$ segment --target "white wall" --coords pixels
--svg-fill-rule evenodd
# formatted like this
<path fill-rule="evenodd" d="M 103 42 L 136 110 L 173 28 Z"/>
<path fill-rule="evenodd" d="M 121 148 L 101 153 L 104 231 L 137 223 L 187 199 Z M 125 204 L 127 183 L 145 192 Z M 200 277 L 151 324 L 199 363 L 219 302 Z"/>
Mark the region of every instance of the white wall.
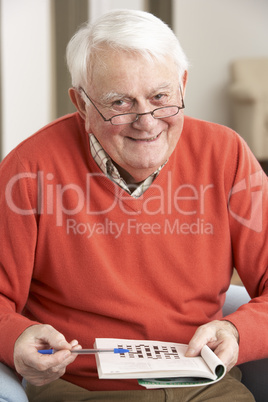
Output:
<path fill-rule="evenodd" d="M 89 0 L 89 14 L 91 19 L 93 20 L 95 19 L 106 12 L 110 11 L 109 10 L 122 8 L 129 9 L 143 10 L 144 8 L 144 0 Z"/>
<path fill-rule="evenodd" d="M 1 14 L 1 38 L 2 56 L 1 61 L 2 75 L 1 79 L 2 85 L 2 120 L 1 125 L 3 137 L 2 142 L 2 156 L 4 156 L 20 142 L 54 119 L 54 105 L 55 97 L 54 90 L 52 58 L 53 34 L 51 24 L 51 5 L 54 0 L 0 0 Z M 108 10 L 116 8 L 124 8 L 143 9 L 145 0 L 88 0 L 91 19 L 94 19 Z"/>
<path fill-rule="evenodd" d="M 268 0 L 173 0 L 175 31 L 191 63 L 185 101 L 186 105 L 185 114 L 195 117 L 216 122 L 227 125 L 231 125 L 231 117 L 229 101 L 227 91 L 230 64 L 234 59 L 242 57 L 251 57 L 268 56 Z"/>
<path fill-rule="evenodd" d="M 50 0 L 1 0 L 1 13 L 2 81 L 2 113 L 3 155 L 5 155 L 20 142 L 52 119 L 52 88 L 50 40 Z"/>

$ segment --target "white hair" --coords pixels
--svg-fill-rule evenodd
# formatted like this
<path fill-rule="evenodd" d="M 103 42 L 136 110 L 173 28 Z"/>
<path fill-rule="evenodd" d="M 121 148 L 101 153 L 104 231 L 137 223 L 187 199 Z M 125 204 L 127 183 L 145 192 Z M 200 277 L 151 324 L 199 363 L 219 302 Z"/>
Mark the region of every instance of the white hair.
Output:
<path fill-rule="evenodd" d="M 178 68 L 178 75 L 180 83 L 184 73 L 188 67 L 188 62 L 177 38 L 171 29 L 161 20 L 155 16 L 147 12 L 134 10 L 114 10 L 103 15 L 92 24 L 87 23 L 80 28 L 70 41 L 67 47 L 67 63 L 72 79 L 72 85 L 77 88 L 81 86 L 86 88 L 88 81 L 89 73 L 89 69 L 92 63 L 92 57 L 104 44 L 109 46 L 114 49 L 137 52 L 145 57 L 162 61 L 169 57 L 173 59 Z"/>

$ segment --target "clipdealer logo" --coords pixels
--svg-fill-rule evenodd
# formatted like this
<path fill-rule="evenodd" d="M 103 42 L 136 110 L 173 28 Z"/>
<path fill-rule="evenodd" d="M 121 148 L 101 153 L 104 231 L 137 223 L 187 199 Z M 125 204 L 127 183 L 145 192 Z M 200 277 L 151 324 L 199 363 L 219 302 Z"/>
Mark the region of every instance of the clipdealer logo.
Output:
<path fill-rule="evenodd" d="M 233 187 L 229 195 L 229 211 L 233 218 L 246 227 L 256 232 L 261 233 L 263 226 L 263 216 L 262 212 L 263 210 L 263 206 L 262 179 L 263 181 L 262 170 L 257 172 L 249 176 L 249 180 L 243 179 L 235 185 Z M 250 214 L 248 218 L 240 215 L 240 214 L 233 211 L 231 205 L 231 199 L 239 193 L 247 191 L 248 192 L 250 190 L 251 203 L 250 208 Z M 243 195 L 243 193 L 239 195 Z"/>
<path fill-rule="evenodd" d="M 207 199 L 214 189 L 214 185 L 210 184 L 195 186 L 192 184 L 181 184 L 177 188 L 172 190 L 172 181 L 171 172 L 168 173 L 167 185 L 165 189 L 159 185 L 154 183 L 150 186 L 155 190 L 153 195 L 145 199 L 141 196 L 142 205 L 141 210 L 129 207 L 125 202 L 129 197 L 122 188 L 115 183 L 111 182 L 114 187 L 114 193 L 103 202 L 98 202 L 99 195 L 91 196 L 94 186 L 94 182 L 105 176 L 101 173 L 87 173 L 85 180 L 80 186 L 74 183 L 66 183 L 62 184 L 57 182 L 53 173 L 46 173 L 41 170 L 36 173 L 28 172 L 20 173 L 12 177 L 7 184 L 5 191 L 5 196 L 7 204 L 14 213 L 21 215 L 45 215 L 55 216 L 56 226 L 63 226 L 65 222 L 66 217 L 73 217 L 78 216 L 81 212 L 86 215 L 103 217 L 110 213 L 114 208 L 118 208 L 125 215 L 130 217 L 144 213 L 149 217 L 157 215 L 164 215 L 171 216 L 175 211 L 180 217 L 201 216 L 197 222 L 202 229 L 205 223 L 204 219 Z M 36 190 L 36 199 L 31 202 L 26 200 L 22 200 L 18 190 L 24 186 L 28 186 L 32 183 Z M 187 223 L 183 226 L 177 222 L 170 229 L 176 231 L 178 226 L 187 231 Z M 74 228 L 74 218 L 70 221 L 70 228 Z M 136 199 L 132 198 L 131 201 Z"/>
<path fill-rule="evenodd" d="M 105 215 L 116 206 L 126 215 L 136 215 L 137 211 L 128 210 L 124 205 L 124 192 L 115 183 L 115 197 L 106 204 L 100 208 L 91 204 L 91 187 L 92 181 L 101 175 L 87 174 L 85 188 L 73 183 L 63 185 L 55 182 L 53 174 L 39 171 L 35 173 L 26 172 L 18 174 L 11 178 L 6 187 L 5 192 L 6 201 L 10 209 L 14 212 L 21 215 L 41 214 L 55 215 L 57 226 L 63 226 L 64 216 L 73 217 L 78 214 L 84 209 L 88 215 Z M 195 221 L 201 228 L 202 234 L 212 233 L 213 225 L 204 219 L 206 201 L 207 197 L 211 197 L 211 191 L 215 189 L 213 184 L 200 185 L 196 187 L 191 184 L 180 185 L 173 193 L 171 189 L 171 172 L 168 178 L 167 193 L 164 194 L 163 188 L 153 184 L 157 195 L 144 201 L 142 211 L 149 216 L 153 215 L 164 214 L 170 215 L 174 212 L 178 213 L 180 217 L 185 216 L 194 216 L 203 218 Z M 228 209 L 231 216 L 242 225 L 258 233 L 263 230 L 263 192 L 262 188 L 263 176 L 261 170 L 241 180 L 232 187 L 228 197 Z M 22 184 L 24 180 L 29 181 L 35 181 L 38 189 L 37 202 L 33 209 L 28 203 L 28 210 L 25 204 L 20 205 L 20 199 L 12 198 L 16 186 Z M 173 226 L 169 225 L 168 230 L 183 233 L 189 233 L 189 228 L 186 222 L 176 220 Z M 74 223 L 80 224 L 72 219 L 68 228 L 75 230 Z M 69 198 L 71 193 L 73 202 L 65 205 L 64 200 Z M 120 190 L 123 195 L 120 197 Z M 194 226 L 191 230 L 196 230 Z M 156 231 L 154 226 L 152 230 Z"/>

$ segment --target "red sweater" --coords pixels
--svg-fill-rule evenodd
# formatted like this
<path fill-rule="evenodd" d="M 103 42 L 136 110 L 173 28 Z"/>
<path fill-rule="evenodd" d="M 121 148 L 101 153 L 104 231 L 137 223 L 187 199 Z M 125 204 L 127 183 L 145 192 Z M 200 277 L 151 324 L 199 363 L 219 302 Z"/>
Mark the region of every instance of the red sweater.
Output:
<path fill-rule="evenodd" d="M 234 265 L 252 297 L 261 296 L 227 318 L 238 327 L 240 338 L 240 362 L 252 359 L 268 357 L 268 295 L 265 286 L 268 278 L 267 267 L 267 179 L 244 142 L 236 133 L 224 127 L 186 117 L 182 135 L 174 152 L 151 187 L 138 199 L 134 199 L 102 174 L 90 154 L 88 137 L 78 113 L 60 118 L 22 143 L 2 162 L 0 171 L 1 183 L 0 205 L 1 209 L 0 235 L 1 241 L 0 274 L 0 356 L 2 361 L 12 366 L 14 342 L 24 329 L 35 322 L 51 324 L 69 340 L 77 338 L 84 348 L 92 347 L 95 337 L 163 340 L 187 343 L 199 325 L 222 317 L 222 309 Z M 139 389 L 135 380 L 118 381 L 97 379 L 95 358 L 91 356 L 80 356 L 68 368 L 64 378 L 89 390 L 122 389 Z"/>

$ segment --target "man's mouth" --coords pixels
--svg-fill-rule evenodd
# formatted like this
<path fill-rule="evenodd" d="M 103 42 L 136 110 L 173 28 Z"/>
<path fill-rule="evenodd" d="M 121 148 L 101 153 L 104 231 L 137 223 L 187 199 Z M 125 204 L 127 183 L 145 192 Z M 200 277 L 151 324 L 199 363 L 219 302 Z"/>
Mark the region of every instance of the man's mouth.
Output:
<path fill-rule="evenodd" d="M 156 140 L 162 133 L 161 131 L 160 133 L 152 137 L 148 138 L 137 138 L 127 137 L 130 139 L 134 141 L 150 142 L 152 142 Z"/>

